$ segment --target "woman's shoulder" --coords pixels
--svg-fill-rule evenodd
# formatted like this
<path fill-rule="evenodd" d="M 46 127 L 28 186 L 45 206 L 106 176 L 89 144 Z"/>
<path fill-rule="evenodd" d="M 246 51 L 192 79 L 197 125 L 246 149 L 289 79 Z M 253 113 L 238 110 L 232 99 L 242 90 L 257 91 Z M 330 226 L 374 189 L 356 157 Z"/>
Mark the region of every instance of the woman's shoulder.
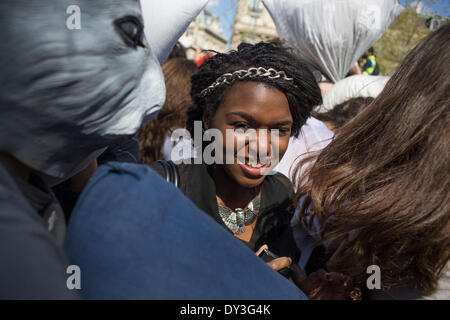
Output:
<path fill-rule="evenodd" d="M 173 162 L 178 172 L 179 178 L 181 183 L 185 181 L 187 177 L 194 167 L 194 163 L 175 161 L 177 162 Z M 166 167 L 169 161 L 165 160 L 159 160 L 146 165 L 148 165 L 148 166 L 153 170 L 157 173 L 164 178 L 166 177 Z"/>
<path fill-rule="evenodd" d="M 284 212 L 288 214 L 285 216 L 287 224 L 292 217 L 292 212 L 291 208 L 292 204 L 292 198 L 294 193 L 292 185 L 288 178 L 281 174 L 275 173 L 277 174 L 270 175 L 266 177 L 262 185 L 261 194 L 262 192 L 262 198 L 261 207 L 264 208 L 264 211 L 268 211 L 273 213 L 280 218 L 284 216 L 284 215 L 280 213 Z"/>
<path fill-rule="evenodd" d="M 148 164 L 146 165 L 148 166 L 159 174 L 161 175 L 165 175 L 165 171 L 164 166 L 162 162 L 168 163 L 168 160 L 159 160 Z M 173 162 L 179 171 L 182 172 L 189 170 L 195 164 L 188 162 L 175 161 Z"/>
<path fill-rule="evenodd" d="M 265 180 L 264 183 L 271 189 L 278 193 L 285 194 L 289 196 L 290 197 L 292 197 L 294 192 L 294 188 L 292 182 L 283 174 L 275 171 L 273 175 L 268 175 Z"/>

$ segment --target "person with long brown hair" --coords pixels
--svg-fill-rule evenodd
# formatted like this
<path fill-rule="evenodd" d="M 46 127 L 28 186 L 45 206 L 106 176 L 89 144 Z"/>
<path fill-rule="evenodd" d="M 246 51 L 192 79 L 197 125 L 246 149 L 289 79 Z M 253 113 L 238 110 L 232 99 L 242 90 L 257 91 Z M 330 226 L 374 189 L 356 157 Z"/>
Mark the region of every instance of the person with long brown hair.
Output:
<path fill-rule="evenodd" d="M 448 24 L 424 39 L 406 56 L 379 96 L 356 117 L 340 129 L 340 133 L 320 154 L 313 156 L 315 162 L 298 182 L 298 189 L 294 200 L 298 207 L 300 223 L 299 228 L 314 230 L 319 224 L 320 238 L 316 245 L 323 244 L 326 248 L 324 267 L 329 271 L 338 272 L 351 276 L 353 284 L 361 288 L 368 298 L 398 298 L 402 299 L 433 298 L 450 298 L 450 277 L 448 271 L 450 252 L 450 155 L 448 151 L 450 146 L 450 82 L 448 68 L 441 63 L 450 59 L 450 25 Z M 381 290 L 367 290 L 368 266 L 379 266 Z"/>
<path fill-rule="evenodd" d="M 186 121 L 186 111 L 191 103 L 190 91 L 191 87 L 190 80 L 192 75 L 196 73 L 198 68 L 194 62 L 185 58 L 171 58 L 162 67 L 163 73 L 165 78 L 166 92 L 166 101 L 162 109 L 155 120 L 140 129 L 138 135 L 140 143 L 140 163 L 150 163 L 157 160 L 165 158 L 170 161 L 170 151 L 164 152 L 163 148 L 171 150 L 170 132 L 178 128 L 184 128 Z M 169 143 L 169 147 L 165 146 Z"/>
<path fill-rule="evenodd" d="M 344 125 L 362 111 L 362 109 L 375 99 L 371 97 L 356 97 L 339 104 L 329 111 L 322 113 L 314 113 L 313 116 L 317 119 L 323 122 L 327 127 L 330 130 L 336 134 L 339 132 L 339 128 Z"/>

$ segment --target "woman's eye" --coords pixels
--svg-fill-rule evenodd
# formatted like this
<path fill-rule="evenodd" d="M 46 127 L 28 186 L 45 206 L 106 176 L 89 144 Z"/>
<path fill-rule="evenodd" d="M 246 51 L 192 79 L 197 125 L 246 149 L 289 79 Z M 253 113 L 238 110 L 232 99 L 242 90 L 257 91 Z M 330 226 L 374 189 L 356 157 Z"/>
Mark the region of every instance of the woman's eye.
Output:
<path fill-rule="evenodd" d="M 283 128 L 277 128 L 278 132 L 279 130 L 280 135 L 285 135 L 290 133 L 291 129 L 289 128 L 281 127 Z"/>
<path fill-rule="evenodd" d="M 247 123 L 241 122 L 237 123 L 234 123 L 233 125 L 235 129 L 241 129 L 246 130 L 250 128 L 250 127 Z"/>
<path fill-rule="evenodd" d="M 131 47 L 136 48 L 139 46 L 146 48 L 144 41 L 144 37 L 143 26 L 139 19 L 135 17 L 131 16 L 126 17 L 122 18 L 115 21 L 115 24 L 118 31 L 125 43 L 126 44 Z"/>

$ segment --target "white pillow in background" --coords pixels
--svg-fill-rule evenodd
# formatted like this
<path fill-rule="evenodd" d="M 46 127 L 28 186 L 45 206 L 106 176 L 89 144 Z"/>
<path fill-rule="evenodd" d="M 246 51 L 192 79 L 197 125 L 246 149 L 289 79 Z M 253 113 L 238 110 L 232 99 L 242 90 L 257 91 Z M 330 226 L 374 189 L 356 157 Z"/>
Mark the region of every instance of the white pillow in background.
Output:
<path fill-rule="evenodd" d="M 390 77 L 384 76 L 360 75 L 353 75 L 337 82 L 327 91 L 327 93 L 323 99 L 323 104 L 316 109 L 315 112 L 323 113 L 332 110 L 335 106 L 353 98 L 362 97 L 371 97 L 376 98 L 381 91 L 383 90 L 385 85 L 388 81 Z"/>
<path fill-rule="evenodd" d="M 146 35 L 147 40 L 158 59 L 161 65 L 165 62 L 171 51 L 179 39 L 186 30 L 189 25 L 207 4 L 209 0 L 141 0 L 141 6 L 145 27 L 144 31 Z"/>
<path fill-rule="evenodd" d="M 403 7 L 395 0 L 272 0 L 262 0 L 274 20 L 280 39 L 288 46 L 294 49 L 297 54 L 305 59 L 330 80 L 335 83 L 346 76 L 351 65 L 361 57 L 365 51 L 371 47 L 383 34 L 395 18 L 402 12 Z"/>

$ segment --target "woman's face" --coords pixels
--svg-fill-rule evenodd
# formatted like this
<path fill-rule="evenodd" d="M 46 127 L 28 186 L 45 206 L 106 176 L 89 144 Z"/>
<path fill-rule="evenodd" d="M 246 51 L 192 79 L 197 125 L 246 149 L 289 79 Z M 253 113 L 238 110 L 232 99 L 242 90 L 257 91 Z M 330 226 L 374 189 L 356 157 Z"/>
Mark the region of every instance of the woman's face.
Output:
<path fill-rule="evenodd" d="M 284 93 L 276 88 L 262 83 L 252 82 L 239 82 L 230 87 L 212 118 L 204 117 L 204 124 L 207 129 L 218 129 L 224 138 L 223 149 L 223 160 L 225 164 L 220 165 L 230 177 L 243 187 L 250 188 L 260 185 L 264 179 L 269 167 L 274 167 L 284 154 L 288 145 L 293 121 L 288 102 Z M 271 135 L 271 130 L 278 130 L 278 140 Z M 232 156 L 232 164 L 229 163 Z"/>

